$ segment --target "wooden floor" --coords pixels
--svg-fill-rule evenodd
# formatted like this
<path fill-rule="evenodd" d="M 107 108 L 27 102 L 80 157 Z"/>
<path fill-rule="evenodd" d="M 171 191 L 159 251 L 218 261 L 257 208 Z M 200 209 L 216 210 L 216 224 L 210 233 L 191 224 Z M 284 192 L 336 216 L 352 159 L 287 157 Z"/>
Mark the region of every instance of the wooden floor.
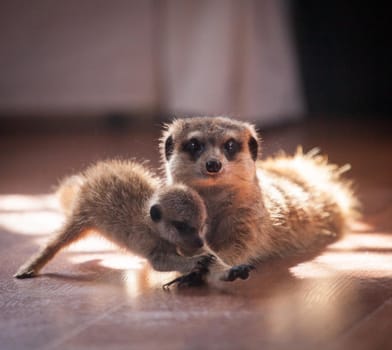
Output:
<path fill-rule="evenodd" d="M 160 126 L 147 130 L 128 129 L 124 132 L 110 132 L 101 129 L 70 133 L 58 131 L 52 133 L 11 131 L 0 136 L 0 348 L 5 349 L 297 349 L 392 349 L 392 141 L 390 124 L 374 122 L 330 122 L 322 120 L 264 132 L 263 148 L 266 156 L 281 148 L 291 153 L 299 142 L 307 149 L 318 146 L 329 155 L 331 160 L 340 163 L 350 162 L 353 167 L 352 176 L 356 181 L 364 209 L 363 221 L 357 222 L 344 239 L 332 245 L 318 255 L 270 262 L 258 267 L 249 280 L 196 289 L 163 291 L 160 286 L 174 276 L 170 273 L 153 273 L 143 260 L 119 251 L 108 243 L 93 237 L 75 245 L 60 254 L 45 268 L 41 277 L 29 280 L 14 280 L 12 274 L 62 222 L 55 198 L 50 193 L 59 178 L 81 169 L 94 160 L 117 156 L 151 160 L 151 166 L 158 166 L 157 140 Z"/>

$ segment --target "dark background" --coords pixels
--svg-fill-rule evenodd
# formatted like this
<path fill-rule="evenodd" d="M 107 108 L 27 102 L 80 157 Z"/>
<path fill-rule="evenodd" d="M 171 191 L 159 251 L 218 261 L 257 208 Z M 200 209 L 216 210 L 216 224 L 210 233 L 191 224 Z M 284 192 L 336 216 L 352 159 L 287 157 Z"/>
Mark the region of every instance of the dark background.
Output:
<path fill-rule="evenodd" d="M 293 24 L 305 96 L 309 115 L 349 116 L 366 118 L 375 117 L 389 117 L 392 111 L 391 84 L 392 71 L 391 28 L 390 11 L 378 2 L 330 1 L 292 1 L 292 12 Z"/>

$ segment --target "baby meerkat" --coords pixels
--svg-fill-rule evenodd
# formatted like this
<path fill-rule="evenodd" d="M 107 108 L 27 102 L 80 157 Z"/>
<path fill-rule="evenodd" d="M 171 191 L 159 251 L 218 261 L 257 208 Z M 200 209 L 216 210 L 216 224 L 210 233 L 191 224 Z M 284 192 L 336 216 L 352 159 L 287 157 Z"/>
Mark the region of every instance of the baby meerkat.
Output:
<path fill-rule="evenodd" d="M 202 238 L 206 225 L 206 211 L 203 201 L 195 191 L 186 186 L 180 184 L 161 186 L 159 180 L 143 166 L 135 162 L 116 160 L 96 163 L 81 174 L 67 179 L 59 189 L 67 216 L 64 225 L 54 237 L 35 255 L 22 266 L 15 275 L 16 279 L 34 277 L 48 261 L 52 259 L 59 250 L 82 237 L 91 230 L 96 231 L 116 244 L 148 260 L 154 269 L 161 271 L 172 271 L 189 272 L 201 262 L 209 262 L 210 255 L 197 255 L 202 253 L 203 242 Z M 68 197 L 71 201 L 63 202 Z"/>
<path fill-rule="evenodd" d="M 175 120 L 165 128 L 160 145 L 162 159 L 165 167 L 168 184 L 183 183 L 195 189 L 202 197 L 207 208 L 208 218 L 208 230 L 205 237 L 207 244 L 222 261 L 232 267 L 240 264 L 240 269 L 246 277 L 247 264 L 252 264 L 273 256 L 283 256 L 300 249 L 306 249 L 318 243 L 322 236 L 340 236 L 347 222 L 352 216 L 356 202 L 349 182 L 342 180 L 340 176 L 343 169 L 327 163 L 321 156 L 303 155 L 300 151 L 293 157 L 283 156 L 265 161 L 257 161 L 260 155 L 260 142 L 254 127 L 248 123 L 223 117 L 196 117 Z"/>

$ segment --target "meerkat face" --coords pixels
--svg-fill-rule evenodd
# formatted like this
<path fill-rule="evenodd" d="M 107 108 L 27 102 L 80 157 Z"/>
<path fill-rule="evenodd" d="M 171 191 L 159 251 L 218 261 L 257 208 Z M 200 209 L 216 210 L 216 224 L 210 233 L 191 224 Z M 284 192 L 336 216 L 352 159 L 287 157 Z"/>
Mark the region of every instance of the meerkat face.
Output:
<path fill-rule="evenodd" d="M 190 256 L 199 254 L 204 244 L 203 239 L 206 229 L 206 225 L 207 215 L 203 200 L 196 192 L 183 185 L 173 185 L 162 189 L 158 194 L 150 207 L 150 216 L 161 237 L 169 241 L 177 246 L 177 250 L 181 255 Z"/>
<path fill-rule="evenodd" d="M 193 187 L 200 185 L 205 186 L 226 183 L 234 184 L 239 181 L 254 181 L 256 176 L 255 163 L 259 153 L 259 143 L 256 131 L 253 126 L 247 123 L 223 117 L 196 117 L 198 118 L 178 119 L 169 125 L 161 140 L 161 154 L 164 162 L 169 183 L 183 182 Z"/>

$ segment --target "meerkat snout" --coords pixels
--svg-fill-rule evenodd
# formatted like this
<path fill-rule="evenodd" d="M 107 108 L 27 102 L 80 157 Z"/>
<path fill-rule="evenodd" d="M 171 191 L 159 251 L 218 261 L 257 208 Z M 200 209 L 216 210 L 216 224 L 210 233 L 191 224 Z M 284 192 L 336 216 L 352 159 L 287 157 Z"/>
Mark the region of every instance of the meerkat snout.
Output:
<path fill-rule="evenodd" d="M 199 237 L 195 236 L 189 238 L 187 244 L 177 245 L 177 251 L 180 255 L 185 256 L 192 256 L 200 254 L 203 252 L 204 243 L 203 240 Z"/>
<path fill-rule="evenodd" d="M 208 173 L 212 173 L 212 174 L 220 172 L 222 168 L 222 164 L 219 160 L 215 159 L 208 159 L 206 163 L 206 169 Z"/>
<path fill-rule="evenodd" d="M 202 238 L 203 232 L 201 227 L 197 228 L 191 226 L 188 222 L 182 221 L 172 221 L 171 224 L 176 230 L 178 235 L 178 239 L 176 239 L 177 252 L 183 256 L 192 256 L 197 255 L 202 253 L 202 249 L 204 246 L 204 242 Z"/>

